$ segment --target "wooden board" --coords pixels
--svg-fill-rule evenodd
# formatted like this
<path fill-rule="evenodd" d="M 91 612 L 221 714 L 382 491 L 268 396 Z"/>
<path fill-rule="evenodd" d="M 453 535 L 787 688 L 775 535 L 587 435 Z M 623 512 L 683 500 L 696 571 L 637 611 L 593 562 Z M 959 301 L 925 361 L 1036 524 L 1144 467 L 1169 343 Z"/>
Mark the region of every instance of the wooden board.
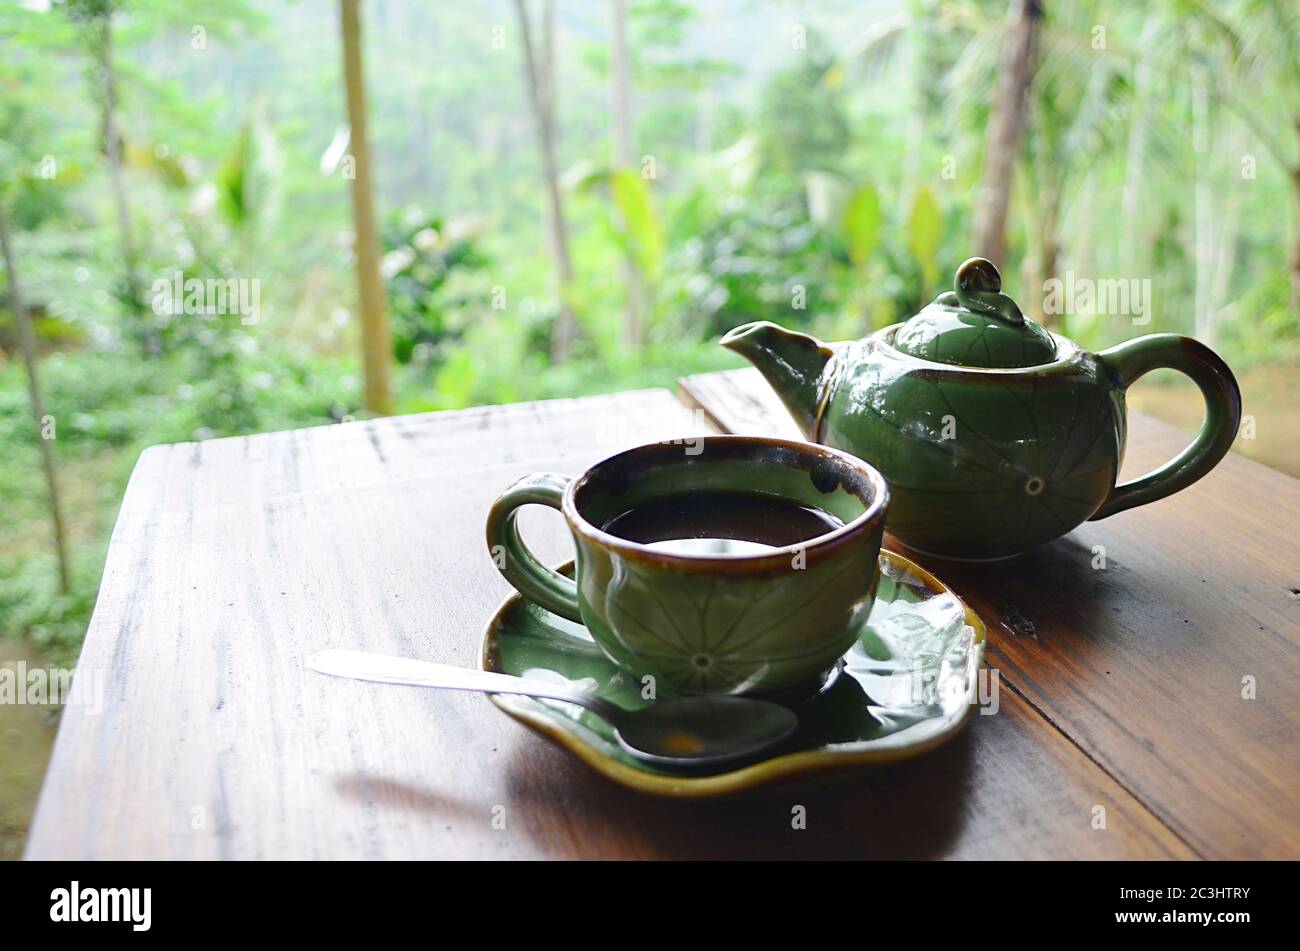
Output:
<path fill-rule="evenodd" d="M 485 697 L 338 681 L 303 670 L 302 659 L 323 647 L 352 647 L 472 665 L 484 624 L 509 590 L 490 563 L 481 534 L 487 505 L 516 478 L 539 469 L 576 473 L 598 458 L 635 443 L 700 433 L 706 424 L 664 391 L 476 409 L 149 449 L 141 458 L 124 500 L 81 662 L 83 670 L 104 671 L 107 687 L 101 714 L 66 710 L 28 845 L 28 858 L 744 857 L 748 856 L 1179 857 L 1194 854 L 1141 804 L 1017 696 L 1004 690 L 998 715 L 980 717 L 951 745 L 919 761 L 818 786 L 796 785 L 750 799 L 688 804 L 652 799 L 617 787 L 497 711 Z M 543 556 L 559 561 L 570 556 L 568 536 L 555 513 L 529 510 L 525 532 Z M 807 830 L 791 829 L 792 806 L 807 808 Z M 1106 828 L 1095 828 L 1098 805 L 1105 808 Z"/>
<path fill-rule="evenodd" d="M 1202 856 L 1225 858 L 1300 857 L 1300 516 L 1300 482 L 1232 453 L 1210 476 L 1175 497 L 1083 526 L 1066 537 L 1013 561 L 989 565 L 961 564 L 913 555 L 966 598 L 991 625 L 989 659 L 1021 695 Z M 728 431 L 790 435 L 794 424 L 755 370 L 693 376 L 681 382 L 684 395 Z M 1167 424 L 1132 413 L 1123 479 L 1133 478 L 1173 457 L 1190 438 Z M 1242 696 L 1253 677 L 1255 700 Z"/>

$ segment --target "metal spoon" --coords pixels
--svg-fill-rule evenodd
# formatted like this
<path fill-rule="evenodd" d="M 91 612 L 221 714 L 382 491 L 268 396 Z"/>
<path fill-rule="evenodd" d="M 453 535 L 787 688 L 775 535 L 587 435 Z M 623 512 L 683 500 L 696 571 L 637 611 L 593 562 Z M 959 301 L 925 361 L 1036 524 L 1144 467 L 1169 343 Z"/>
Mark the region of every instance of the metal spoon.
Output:
<path fill-rule="evenodd" d="M 525 695 L 574 703 L 594 712 L 614 728 L 619 743 L 629 754 L 653 764 L 696 769 L 752 758 L 784 741 L 797 728 L 798 718 L 792 711 L 775 703 L 734 696 L 712 696 L 665 700 L 640 710 L 629 711 L 591 693 L 558 684 L 428 662 L 353 650 L 324 650 L 313 655 L 306 666 L 324 674 L 381 683 Z"/>

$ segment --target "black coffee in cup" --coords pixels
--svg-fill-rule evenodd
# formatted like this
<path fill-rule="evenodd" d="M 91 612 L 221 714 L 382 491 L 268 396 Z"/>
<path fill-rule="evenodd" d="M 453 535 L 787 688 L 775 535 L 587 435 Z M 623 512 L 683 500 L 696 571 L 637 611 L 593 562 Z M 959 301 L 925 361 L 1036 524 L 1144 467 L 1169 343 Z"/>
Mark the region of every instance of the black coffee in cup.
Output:
<path fill-rule="evenodd" d="M 767 494 L 736 491 L 695 491 L 652 498 L 606 521 L 601 528 L 612 535 L 672 554 L 699 555 L 736 555 L 757 554 L 801 543 L 840 528 L 844 523 L 833 515 L 791 500 Z"/>

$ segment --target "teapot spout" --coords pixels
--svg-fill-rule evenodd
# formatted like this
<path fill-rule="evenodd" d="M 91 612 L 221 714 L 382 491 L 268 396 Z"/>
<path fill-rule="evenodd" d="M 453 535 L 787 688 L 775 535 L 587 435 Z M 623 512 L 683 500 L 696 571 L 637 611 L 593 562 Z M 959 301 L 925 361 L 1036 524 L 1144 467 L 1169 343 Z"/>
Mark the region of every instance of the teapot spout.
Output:
<path fill-rule="evenodd" d="M 819 404 L 824 388 L 823 378 L 833 353 L 828 346 L 810 335 L 787 330 L 768 321 L 746 323 L 731 330 L 721 338 L 720 343 L 753 363 L 778 395 L 804 434 L 815 441 Z"/>

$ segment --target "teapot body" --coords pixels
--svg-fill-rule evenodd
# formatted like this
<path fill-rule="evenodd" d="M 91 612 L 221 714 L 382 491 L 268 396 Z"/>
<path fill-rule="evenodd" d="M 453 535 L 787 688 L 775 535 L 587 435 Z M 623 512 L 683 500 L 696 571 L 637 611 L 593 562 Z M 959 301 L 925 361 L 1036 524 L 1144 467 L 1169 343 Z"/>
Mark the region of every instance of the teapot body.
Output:
<path fill-rule="evenodd" d="M 953 287 L 912 318 L 856 342 L 833 346 L 762 320 L 736 327 L 719 341 L 755 364 L 809 438 L 865 458 L 885 476 L 892 495 L 885 528 L 900 542 L 917 551 L 955 559 L 990 560 L 1009 557 L 1066 534 L 1085 520 L 1102 518 L 1173 495 L 1205 476 L 1228 453 L 1241 421 L 1241 392 L 1231 371 L 1219 356 L 1197 340 L 1171 333 L 1149 334 L 1092 354 L 1026 318 L 1014 301 L 1001 292 L 1000 274 L 986 258 L 970 258 L 957 269 Z M 1161 367 L 1183 373 L 1197 385 L 1205 401 L 1205 420 L 1193 441 L 1173 459 L 1134 481 L 1116 485 L 1126 440 L 1125 389 L 1144 374 Z"/>
<path fill-rule="evenodd" d="M 829 384 L 812 434 L 815 440 L 865 458 L 885 475 L 892 491 L 886 529 L 910 549 L 945 557 L 976 560 L 1004 558 L 1063 535 L 1097 513 L 1114 488 L 1124 449 L 1126 429 L 1124 391 L 1098 357 L 1058 336 L 1056 361 L 1026 368 L 980 368 L 931 362 L 900 352 L 891 345 L 899 324 L 842 347 L 827 370 Z"/>

